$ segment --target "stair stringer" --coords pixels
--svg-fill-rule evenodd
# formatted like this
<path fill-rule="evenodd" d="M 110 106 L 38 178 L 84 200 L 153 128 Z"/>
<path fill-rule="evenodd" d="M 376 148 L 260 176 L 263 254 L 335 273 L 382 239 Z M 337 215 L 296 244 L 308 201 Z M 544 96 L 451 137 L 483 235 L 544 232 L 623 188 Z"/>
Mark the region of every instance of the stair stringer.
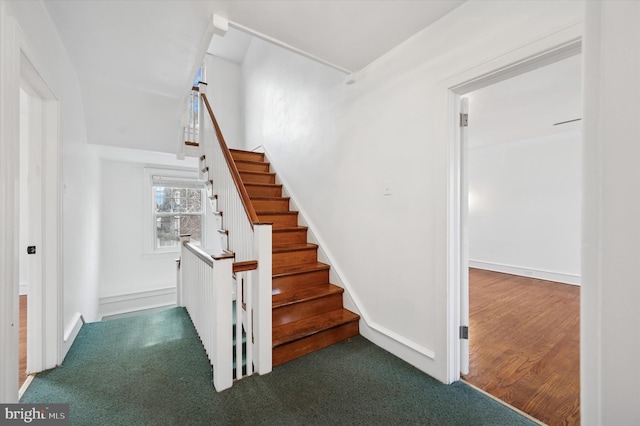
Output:
<path fill-rule="evenodd" d="M 429 375 L 435 376 L 437 373 L 434 367 L 435 351 L 418 344 L 396 332 L 385 327 L 375 322 L 368 313 L 347 279 L 343 271 L 328 248 L 329 247 L 316 230 L 317 228 L 311 220 L 303 207 L 298 201 L 296 196 L 290 189 L 291 187 L 281 173 L 278 173 L 277 163 L 266 147 L 262 145 L 250 150 L 254 152 L 263 152 L 271 167 L 271 171 L 276 173 L 276 182 L 283 185 L 283 196 L 290 196 L 290 205 L 292 210 L 298 211 L 298 220 L 301 225 L 308 227 L 307 237 L 310 242 L 318 245 L 318 260 L 330 266 L 330 281 L 336 285 L 344 289 L 343 298 L 344 307 L 360 316 L 359 326 L 360 334 L 377 345 L 400 358 Z"/>

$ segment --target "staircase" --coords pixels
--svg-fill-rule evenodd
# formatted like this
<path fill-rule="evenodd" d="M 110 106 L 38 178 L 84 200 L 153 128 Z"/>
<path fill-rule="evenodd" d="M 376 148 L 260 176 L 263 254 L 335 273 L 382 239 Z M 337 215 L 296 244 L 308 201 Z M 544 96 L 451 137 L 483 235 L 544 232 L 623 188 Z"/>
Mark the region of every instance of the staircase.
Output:
<path fill-rule="evenodd" d="M 276 174 L 270 172 L 270 165 L 265 160 L 263 153 L 230 150 L 244 185 L 260 221 L 273 223 L 272 240 L 273 259 L 272 270 L 272 323 L 273 367 L 359 334 L 359 316 L 343 308 L 342 301 L 343 289 L 329 282 L 329 265 L 317 261 L 317 245 L 307 243 L 307 227 L 298 226 L 298 212 L 289 210 L 289 197 L 282 197 L 282 185 L 276 183 Z"/>

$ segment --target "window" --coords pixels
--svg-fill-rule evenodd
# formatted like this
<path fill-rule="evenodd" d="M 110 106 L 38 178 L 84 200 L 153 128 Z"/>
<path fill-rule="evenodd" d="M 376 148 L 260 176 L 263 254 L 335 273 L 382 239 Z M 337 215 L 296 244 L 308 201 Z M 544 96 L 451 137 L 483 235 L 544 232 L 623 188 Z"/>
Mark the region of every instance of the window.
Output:
<path fill-rule="evenodd" d="M 196 244 L 203 245 L 204 226 L 204 190 L 202 182 L 188 177 L 168 176 L 153 174 L 151 187 L 152 191 L 152 202 L 153 252 L 177 251 L 179 247 L 180 235 L 191 234 L 191 241 Z"/>

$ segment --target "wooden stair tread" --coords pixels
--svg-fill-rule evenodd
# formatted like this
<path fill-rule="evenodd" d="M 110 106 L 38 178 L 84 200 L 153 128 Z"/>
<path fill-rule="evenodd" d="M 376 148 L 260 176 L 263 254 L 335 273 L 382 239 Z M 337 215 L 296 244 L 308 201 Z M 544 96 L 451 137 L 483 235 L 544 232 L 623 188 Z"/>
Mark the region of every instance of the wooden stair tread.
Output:
<path fill-rule="evenodd" d="M 307 243 L 303 244 L 300 244 L 272 247 L 272 253 L 280 253 L 297 251 L 304 250 L 314 250 L 318 248 L 318 244 Z"/>
<path fill-rule="evenodd" d="M 229 151 L 233 153 L 246 153 L 250 154 L 263 155 L 264 153 L 259 152 L 255 151 L 251 151 L 234 148 L 229 148 Z"/>
<path fill-rule="evenodd" d="M 359 320 L 360 316 L 345 309 L 339 309 L 324 314 L 307 317 L 300 320 L 284 324 L 273 328 L 272 333 L 272 346 L 275 347 L 307 337 L 326 330 Z"/>
<path fill-rule="evenodd" d="M 234 159 L 234 162 L 237 163 L 253 164 L 270 165 L 270 163 L 265 161 L 259 161 L 243 159 Z"/>
<path fill-rule="evenodd" d="M 304 226 L 297 226 L 293 227 L 285 227 L 273 229 L 272 232 L 275 233 L 293 232 L 303 230 L 308 230 L 308 227 Z"/>
<path fill-rule="evenodd" d="M 290 211 L 256 211 L 257 216 L 264 215 L 298 215 L 298 212 L 289 210 Z"/>
<path fill-rule="evenodd" d="M 278 267 L 273 267 L 272 270 L 273 278 L 283 277 L 284 276 L 300 274 L 322 270 L 327 270 L 331 267 L 327 264 L 319 262 L 313 262 L 315 263 L 298 264 L 298 265 Z"/>
<path fill-rule="evenodd" d="M 260 157 L 264 158 L 264 153 L 259 152 L 242 150 L 230 148 L 229 150 L 232 155 L 234 154 L 243 155 L 247 154 L 248 155 Z"/>
<path fill-rule="evenodd" d="M 238 171 L 242 174 L 260 175 L 269 176 L 275 176 L 276 174 L 272 172 L 260 171 L 242 170 Z"/>
<path fill-rule="evenodd" d="M 282 184 L 278 184 L 276 183 L 272 184 L 268 183 L 244 183 L 245 186 L 249 186 L 266 187 L 276 187 L 281 188 L 282 186 Z"/>
<path fill-rule="evenodd" d="M 308 227 L 304 226 L 299 226 L 283 225 L 282 227 L 276 226 L 272 228 L 272 247 L 282 247 L 306 243 L 308 238 Z"/>
<path fill-rule="evenodd" d="M 298 290 L 275 294 L 272 297 L 272 307 L 274 308 L 290 305 L 296 303 L 300 303 L 316 299 L 335 294 L 343 293 L 345 289 L 332 284 L 325 284 L 320 286 L 305 288 Z"/>
<path fill-rule="evenodd" d="M 290 200 L 290 197 L 286 197 L 268 196 L 250 196 L 251 201 L 252 200 L 256 200 L 275 201 L 286 200 Z"/>

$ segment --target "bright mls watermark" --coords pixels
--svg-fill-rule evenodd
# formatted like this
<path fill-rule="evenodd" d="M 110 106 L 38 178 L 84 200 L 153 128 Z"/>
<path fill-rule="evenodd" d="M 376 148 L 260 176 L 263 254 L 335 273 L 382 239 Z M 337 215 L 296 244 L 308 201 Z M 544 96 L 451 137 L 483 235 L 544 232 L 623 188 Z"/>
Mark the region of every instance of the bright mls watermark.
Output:
<path fill-rule="evenodd" d="M 24 424 L 43 426 L 69 426 L 69 404 L 0 404 L 0 426 L 9 425 L 26 425 Z"/>

